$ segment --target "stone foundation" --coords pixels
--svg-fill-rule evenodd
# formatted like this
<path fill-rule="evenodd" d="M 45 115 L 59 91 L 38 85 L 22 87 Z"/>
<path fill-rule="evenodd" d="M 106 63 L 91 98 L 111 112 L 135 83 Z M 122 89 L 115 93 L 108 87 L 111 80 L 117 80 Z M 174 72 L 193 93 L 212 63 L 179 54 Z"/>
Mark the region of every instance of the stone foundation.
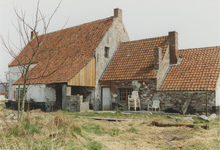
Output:
<path fill-rule="evenodd" d="M 201 113 L 201 112 L 205 112 L 206 104 L 206 91 L 202 92 L 203 91 L 192 91 L 194 92 L 186 91 L 180 91 L 164 92 L 160 92 L 156 91 L 156 80 L 143 80 L 139 81 L 135 80 L 136 81 L 118 81 L 104 82 L 100 82 L 101 86 L 110 86 L 111 95 L 112 109 L 115 110 L 118 108 L 124 111 L 128 109 L 127 102 L 120 102 L 119 97 L 120 96 L 119 89 L 122 88 L 134 88 L 132 89 L 138 91 L 142 110 L 147 110 L 148 104 L 152 104 L 153 99 L 154 100 L 159 100 L 160 102 L 160 106 L 162 111 L 171 110 L 177 112 L 181 112 L 183 104 L 184 104 L 186 100 L 191 99 L 191 100 L 187 113 L 191 113 L 192 114 L 196 112 Z M 208 94 L 208 109 L 209 113 L 213 113 L 219 111 L 219 107 L 215 107 L 215 91 L 209 91 Z"/>
<path fill-rule="evenodd" d="M 67 96 L 66 107 L 65 111 L 66 110 L 77 112 L 85 112 L 89 110 L 89 102 L 83 102 L 83 96 L 78 94 L 79 95 L 75 95 Z"/>

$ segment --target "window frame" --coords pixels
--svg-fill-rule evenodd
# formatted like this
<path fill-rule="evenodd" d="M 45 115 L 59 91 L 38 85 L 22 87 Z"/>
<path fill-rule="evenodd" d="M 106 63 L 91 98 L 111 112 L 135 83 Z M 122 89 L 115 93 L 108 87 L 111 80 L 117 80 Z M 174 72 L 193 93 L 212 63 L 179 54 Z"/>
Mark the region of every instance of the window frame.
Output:
<path fill-rule="evenodd" d="M 23 88 L 20 88 L 20 100 L 24 99 L 23 98 Z M 16 100 L 18 100 L 18 94 L 19 88 L 16 88 Z M 27 93 L 27 88 L 25 88 L 25 93 Z M 27 100 L 27 96 L 25 94 L 25 100 Z"/>
<path fill-rule="evenodd" d="M 104 52 L 104 56 L 105 58 L 109 58 L 109 50 L 110 48 L 106 46 L 105 45 Z"/>
<path fill-rule="evenodd" d="M 119 102 L 124 103 L 128 102 L 128 95 L 131 95 L 133 90 L 133 87 L 120 87 L 119 89 L 118 87 L 119 98 Z M 122 98 L 121 94 L 122 96 L 121 90 L 125 90 L 125 100 L 121 99 Z M 130 91 L 129 92 L 129 90 L 130 90 Z M 123 97 L 124 97 L 124 96 L 123 95 Z"/>

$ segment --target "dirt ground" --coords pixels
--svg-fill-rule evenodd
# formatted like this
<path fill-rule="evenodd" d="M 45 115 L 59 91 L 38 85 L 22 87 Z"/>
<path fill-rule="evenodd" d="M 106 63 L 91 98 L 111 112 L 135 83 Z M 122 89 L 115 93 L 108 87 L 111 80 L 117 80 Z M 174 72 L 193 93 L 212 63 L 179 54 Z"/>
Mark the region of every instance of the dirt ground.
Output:
<path fill-rule="evenodd" d="M 175 149 L 194 150 L 213 149 L 220 150 L 220 129 L 219 120 L 217 119 L 207 122 L 200 121 L 195 122 L 179 119 L 176 121 L 170 119 L 165 115 L 135 114 L 122 114 L 121 112 L 111 113 L 97 113 L 93 112 L 87 113 L 78 113 L 62 111 L 48 113 L 38 110 L 35 110 L 25 113 L 23 121 L 19 122 L 13 122 L 13 119 L 7 119 L 11 121 L 5 121 L 0 123 L 0 149 L 86 149 L 97 150 L 101 149 L 112 150 L 138 150 Z M 160 127 L 152 126 L 152 121 L 159 121 L 165 123 L 181 123 L 192 124 L 197 123 L 194 128 L 184 127 Z M 116 121 L 96 120 L 85 118 L 81 118 L 81 116 L 94 117 L 100 117 L 134 119 L 134 121 Z M 16 111 L 5 109 L 3 106 L 0 110 L 0 119 L 5 118 L 5 114 L 12 114 L 17 115 Z M 199 127 L 200 124 L 208 124 L 210 128 L 207 130 Z"/>

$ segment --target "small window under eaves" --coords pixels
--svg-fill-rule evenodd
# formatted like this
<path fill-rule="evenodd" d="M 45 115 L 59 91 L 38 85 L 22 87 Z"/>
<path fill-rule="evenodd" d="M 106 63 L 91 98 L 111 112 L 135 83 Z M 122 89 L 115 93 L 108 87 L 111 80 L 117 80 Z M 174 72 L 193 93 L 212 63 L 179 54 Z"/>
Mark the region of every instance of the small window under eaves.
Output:
<path fill-rule="evenodd" d="M 109 47 L 105 47 L 105 55 L 104 53 L 105 58 L 109 58 Z"/>

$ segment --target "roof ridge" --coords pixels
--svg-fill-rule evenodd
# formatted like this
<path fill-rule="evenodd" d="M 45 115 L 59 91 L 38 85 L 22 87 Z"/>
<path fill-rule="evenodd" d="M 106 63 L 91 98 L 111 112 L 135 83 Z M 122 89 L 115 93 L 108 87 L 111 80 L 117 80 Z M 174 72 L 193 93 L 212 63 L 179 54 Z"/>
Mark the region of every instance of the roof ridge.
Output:
<path fill-rule="evenodd" d="M 112 18 L 113 20 L 114 16 L 110 16 L 112 17 L 108 17 L 106 18 L 100 19 L 93 21 L 84 23 L 74 26 L 62 29 L 50 32 L 46 33 L 46 35 L 47 35 L 58 32 L 69 29 L 77 27 L 84 25 L 93 23 L 102 21 L 107 20 Z M 45 35 L 43 34 L 39 35 L 37 36 L 40 36 Z"/>
<path fill-rule="evenodd" d="M 220 46 L 209 46 L 211 47 L 207 47 L 193 48 L 189 48 L 183 49 L 179 49 L 179 51 L 190 50 L 196 50 L 210 48 L 220 48 Z"/>
<path fill-rule="evenodd" d="M 166 36 L 162 36 L 149 38 L 136 40 L 124 42 L 120 42 L 123 43 L 130 43 L 128 42 L 132 43 L 130 42 L 135 42 L 147 40 L 157 39 L 162 38 L 168 37 L 168 35 Z"/>

